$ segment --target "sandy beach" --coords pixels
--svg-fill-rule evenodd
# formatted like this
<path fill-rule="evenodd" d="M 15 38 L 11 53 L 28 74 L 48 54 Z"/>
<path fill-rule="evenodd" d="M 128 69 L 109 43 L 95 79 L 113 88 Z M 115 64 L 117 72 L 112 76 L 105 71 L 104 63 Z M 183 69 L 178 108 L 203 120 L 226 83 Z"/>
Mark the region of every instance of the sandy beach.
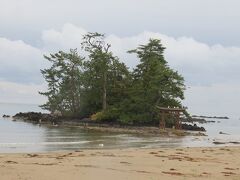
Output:
<path fill-rule="evenodd" d="M 68 152 L 59 152 L 32 154 L 0 154 L 0 170 L 1 180 L 36 179 L 53 179 L 64 180 L 69 179 L 73 180 L 82 179 L 111 179 L 118 180 L 129 179 L 133 180 L 150 179 L 154 180 L 161 179 L 240 179 L 240 147 L 224 147 L 210 148 L 205 147 L 201 148 L 176 148 L 140 149 L 106 150 L 87 150 Z"/>

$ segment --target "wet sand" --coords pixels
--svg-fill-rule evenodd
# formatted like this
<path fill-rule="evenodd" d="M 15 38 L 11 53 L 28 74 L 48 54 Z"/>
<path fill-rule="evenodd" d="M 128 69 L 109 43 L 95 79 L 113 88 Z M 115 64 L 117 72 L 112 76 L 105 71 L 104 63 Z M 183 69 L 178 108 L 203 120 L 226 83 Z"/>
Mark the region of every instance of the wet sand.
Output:
<path fill-rule="evenodd" d="M 38 153 L 40 154 L 0 154 L 0 179 L 2 180 L 37 179 L 35 180 L 50 179 L 66 180 L 69 179 L 74 180 L 85 179 L 92 180 L 90 179 L 106 180 L 110 179 L 119 180 L 127 179 L 134 180 L 139 180 L 144 179 L 148 180 L 167 179 L 223 179 L 221 180 L 230 179 L 240 179 L 240 146 L 236 147 L 198 148 L 169 148 L 147 149 L 102 150 L 88 150 L 68 152 Z"/>

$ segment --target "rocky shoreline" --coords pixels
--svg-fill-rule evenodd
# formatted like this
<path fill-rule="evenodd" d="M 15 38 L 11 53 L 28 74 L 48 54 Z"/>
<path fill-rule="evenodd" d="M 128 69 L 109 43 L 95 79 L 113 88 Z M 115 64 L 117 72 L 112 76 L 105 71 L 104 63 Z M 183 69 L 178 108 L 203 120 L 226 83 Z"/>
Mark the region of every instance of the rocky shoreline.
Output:
<path fill-rule="evenodd" d="M 229 119 L 229 117 L 225 116 L 207 116 L 199 115 L 201 116 L 196 115 L 192 115 L 193 118 L 203 118 L 216 119 Z"/>
<path fill-rule="evenodd" d="M 157 127 L 151 126 L 137 126 L 123 125 L 115 123 L 97 122 L 87 118 L 82 119 L 76 118 L 70 118 L 55 116 L 51 114 L 44 113 L 38 112 L 30 112 L 24 113 L 20 112 L 13 116 L 13 120 L 20 120 L 37 124 L 46 124 L 56 126 L 71 126 L 83 128 L 89 130 L 94 130 L 108 132 L 127 133 L 148 134 L 172 135 L 182 136 L 187 135 L 204 135 L 204 133 L 194 133 L 193 131 L 197 132 L 199 131 L 203 132 L 206 130 L 202 127 L 200 127 L 195 124 L 194 125 L 188 124 L 182 124 L 182 127 L 183 131 L 178 131 L 174 129 L 169 128 L 166 130 L 161 130 Z"/>

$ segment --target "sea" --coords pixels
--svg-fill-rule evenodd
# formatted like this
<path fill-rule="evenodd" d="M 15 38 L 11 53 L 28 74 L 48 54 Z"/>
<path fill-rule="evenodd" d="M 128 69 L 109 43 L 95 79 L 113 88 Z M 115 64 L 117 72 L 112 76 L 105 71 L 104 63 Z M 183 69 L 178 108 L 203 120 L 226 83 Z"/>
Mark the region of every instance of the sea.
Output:
<path fill-rule="evenodd" d="M 20 104 L 0 103 L 0 153 L 20 153 L 41 152 L 62 151 L 88 149 L 114 149 L 137 148 L 159 148 L 194 147 L 205 147 L 228 146 L 233 146 L 237 144 L 229 143 L 222 145 L 213 144 L 214 141 L 225 142 L 240 142 L 240 118 L 220 119 L 209 119 L 216 121 L 212 123 L 197 124 L 206 128 L 206 136 L 196 136 L 174 137 L 163 137 L 156 135 L 145 135 L 121 133 L 116 133 L 88 131 L 77 127 L 59 127 L 48 125 L 41 125 L 29 123 L 21 121 L 15 121 L 11 118 L 2 118 L 3 114 L 11 115 L 12 116 L 19 112 L 28 112 L 32 111 L 37 112 L 44 112 L 38 105 L 26 104 Z"/>

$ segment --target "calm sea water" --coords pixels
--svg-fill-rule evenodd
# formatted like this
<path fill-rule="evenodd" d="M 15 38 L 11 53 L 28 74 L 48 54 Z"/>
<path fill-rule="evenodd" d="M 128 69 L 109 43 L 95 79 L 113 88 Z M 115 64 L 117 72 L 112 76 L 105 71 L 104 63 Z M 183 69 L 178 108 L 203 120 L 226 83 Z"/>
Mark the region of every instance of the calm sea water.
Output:
<path fill-rule="evenodd" d="M 0 152 L 43 152 L 69 150 L 106 148 L 129 148 L 133 147 L 144 148 L 169 147 L 181 147 L 192 146 L 196 147 L 203 146 L 217 146 L 212 143 L 213 140 L 226 141 L 240 141 L 240 120 L 238 119 L 221 120 L 217 123 L 212 123 L 202 124 L 207 130 L 207 137 L 181 137 L 175 138 L 152 136 L 144 136 L 128 134 L 93 132 L 88 132 L 79 128 L 44 126 L 40 126 L 29 123 L 17 121 L 14 121 L 10 118 L 2 118 L 3 114 L 13 115 L 19 112 L 38 111 L 42 111 L 37 105 L 9 104 L 0 103 Z M 228 135 L 219 134 L 220 131 L 230 134 Z"/>

